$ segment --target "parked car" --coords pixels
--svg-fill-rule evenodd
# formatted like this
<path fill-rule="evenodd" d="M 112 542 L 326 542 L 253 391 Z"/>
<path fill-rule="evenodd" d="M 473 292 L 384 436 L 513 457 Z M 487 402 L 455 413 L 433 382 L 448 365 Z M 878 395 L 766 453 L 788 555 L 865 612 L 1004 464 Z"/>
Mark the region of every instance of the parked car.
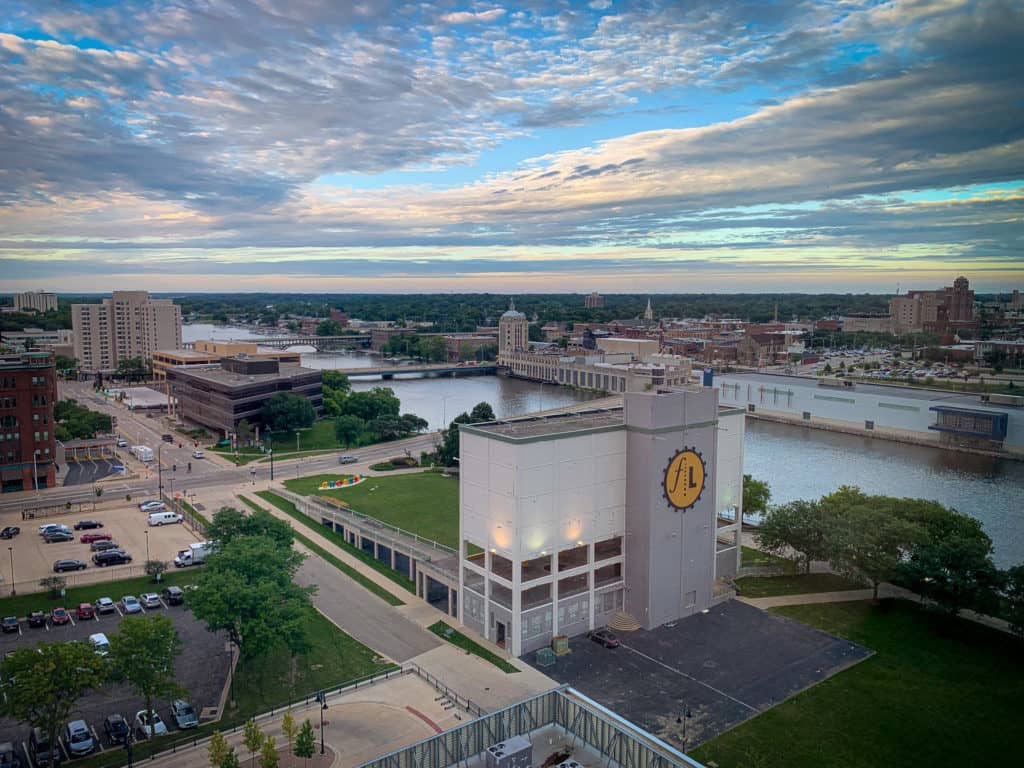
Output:
<path fill-rule="evenodd" d="M 73 526 L 75 530 L 85 530 L 103 528 L 104 526 L 103 522 L 92 520 L 80 520 Z"/>
<path fill-rule="evenodd" d="M 18 755 L 12 742 L 0 743 L 0 768 L 21 768 L 22 763 Z"/>
<path fill-rule="evenodd" d="M 30 733 L 28 750 L 30 759 L 35 766 L 47 766 L 54 765 L 61 760 L 59 746 L 55 753 L 52 751 L 46 735 L 40 727 L 34 727 Z"/>
<path fill-rule="evenodd" d="M 164 588 L 162 591 L 162 596 L 165 602 L 168 606 L 175 605 L 181 605 L 184 600 L 184 592 L 179 586 L 170 586 Z"/>
<path fill-rule="evenodd" d="M 350 464 L 358 463 L 359 459 L 357 456 L 347 455 L 342 455 L 339 459 L 339 463 L 343 465 Z"/>
<path fill-rule="evenodd" d="M 592 640 L 601 644 L 606 648 L 618 648 L 621 644 L 620 640 L 608 629 L 598 629 L 587 634 Z"/>
<path fill-rule="evenodd" d="M 66 609 L 62 607 L 56 607 L 51 612 L 50 620 L 53 625 L 64 625 L 70 623 L 70 615 Z"/>
<path fill-rule="evenodd" d="M 174 700 L 171 706 L 172 715 L 179 729 L 183 730 L 196 727 L 198 726 L 198 718 L 194 709 L 191 704 L 183 700 Z"/>
<path fill-rule="evenodd" d="M 97 541 L 95 541 L 90 544 L 91 551 L 96 552 L 102 552 L 115 549 L 119 549 L 120 545 L 115 541 L 108 539 Z"/>
<path fill-rule="evenodd" d="M 0 539 L 10 539 L 15 537 L 20 534 L 20 528 L 16 526 L 5 526 L 0 532 Z"/>
<path fill-rule="evenodd" d="M 32 611 L 27 618 L 29 627 L 34 628 L 44 627 L 46 625 L 47 617 L 43 611 Z"/>
<path fill-rule="evenodd" d="M 44 536 L 49 532 L 56 531 L 63 531 L 70 532 L 70 529 L 66 525 L 53 523 L 39 525 L 39 535 Z"/>
<path fill-rule="evenodd" d="M 148 711 L 142 710 L 137 713 L 134 724 L 135 730 L 148 738 L 163 735 L 167 733 L 167 729 L 159 715 L 154 711 Z"/>
<path fill-rule="evenodd" d="M 123 447 L 128 447 L 129 443 L 125 438 L 119 437 L 115 445 L 120 448 Z"/>
<path fill-rule="evenodd" d="M 65 732 L 65 742 L 72 757 L 82 756 L 91 753 L 95 747 L 90 729 L 84 720 L 75 720 L 68 723 Z"/>
<path fill-rule="evenodd" d="M 127 595 L 122 598 L 121 602 L 123 611 L 126 615 L 142 612 L 142 606 L 137 597 L 131 595 Z"/>
<path fill-rule="evenodd" d="M 95 608 L 90 602 L 83 602 L 78 605 L 77 610 L 77 617 L 80 621 L 94 618 L 96 614 Z"/>
<path fill-rule="evenodd" d="M 174 437 L 170 434 L 166 433 L 161 436 L 161 438 L 164 442 L 173 443 L 174 441 Z"/>
<path fill-rule="evenodd" d="M 93 555 L 93 562 L 98 566 L 102 567 L 127 563 L 132 562 L 132 557 L 120 549 L 110 549 L 110 550 L 99 552 Z"/>
<path fill-rule="evenodd" d="M 166 510 L 149 513 L 148 524 L 152 526 L 160 527 L 166 524 L 177 524 L 183 522 L 183 515 Z"/>
<path fill-rule="evenodd" d="M 120 744 L 124 743 L 128 736 L 130 731 L 128 724 L 120 714 L 114 713 L 105 718 L 103 727 L 109 741 L 113 744 Z"/>
<path fill-rule="evenodd" d="M 95 652 L 102 657 L 108 657 L 110 645 L 108 638 L 104 633 L 95 633 L 89 636 L 89 640 L 93 644 Z"/>
<path fill-rule="evenodd" d="M 148 500 L 139 504 L 140 511 L 147 512 L 153 512 L 162 510 L 166 508 L 166 505 L 161 500 Z"/>
<path fill-rule="evenodd" d="M 59 573 L 67 571 L 82 570 L 86 568 L 87 564 L 81 560 L 73 559 L 62 559 L 54 561 L 53 570 L 55 573 Z"/>
<path fill-rule="evenodd" d="M 47 543 L 74 541 L 75 536 L 72 532 L 65 530 L 54 530 L 44 534 L 44 541 Z"/>
<path fill-rule="evenodd" d="M 19 619 L 15 616 L 3 617 L 2 624 L 2 629 L 3 633 L 9 633 L 18 632 L 20 627 Z"/>
<path fill-rule="evenodd" d="M 162 607 L 159 595 L 155 593 L 145 593 L 140 595 L 139 599 L 143 607 L 148 609 L 153 608 L 158 608 Z"/>
<path fill-rule="evenodd" d="M 201 459 L 205 458 L 205 454 L 203 450 L 197 449 L 192 452 L 192 457 L 196 459 Z"/>
<path fill-rule="evenodd" d="M 112 535 L 108 533 L 93 532 L 91 533 L 83 534 L 80 538 L 81 543 L 92 543 L 97 541 L 112 540 Z"/>
<path fill-rule="evenodd" d="M 113 600 L 108 597 L 100 597 L 96 602 L 96 610 L 98 614 L 104 614 L 116 612 L 116 606 Z"/>

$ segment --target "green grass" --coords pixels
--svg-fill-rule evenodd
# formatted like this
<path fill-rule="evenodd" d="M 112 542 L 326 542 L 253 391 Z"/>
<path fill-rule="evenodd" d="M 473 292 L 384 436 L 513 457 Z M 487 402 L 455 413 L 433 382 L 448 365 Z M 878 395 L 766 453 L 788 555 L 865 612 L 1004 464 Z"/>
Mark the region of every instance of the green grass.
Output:
<path fill-rule="evenodd" d="M 690 755 L 706 764 L 711 760 L 721 766 L 815 768 L 851 768 L 893 766 L 925 766 L 1010 765 L 1019 761 L 1019 745 L 1014 735 L 1024 732 L 1024 720 L 1019 705 L 1024 693 L 1024 645 L 1017 639 L 962 619 L 950 619 L 905 601 L 884 601 L 878 607 L 865 601 L 777 608 L 777 612 L 874 649 L 876 655 L 694 750 Z"/>
<path fill-rule="evenodd" d="M 320 491 L 318 486 L 322 481 L 340 478 L 341 474 L 321 475 L 285 481 L 285 486 L 290 491 L 304 495 L 321 495 L 343 501 L 356 511 L 446 545 L 454 549 L 458 549 L 458 504 L 459 482 L 457 478 L 434 472 L 424 472 L 393 476 L 368 478 L 366 482 L 344 489 Z"/>
<path fill-rule="evenodd" d="M 182 586 L 193 581 L 193 572 L 189 569 L 173 569 L 164 573 L 160 584 L 155 583 L 146 575 L 114 581 L 107 581 L 67 588 L 65 597 L 51 600 L 48 591 L 43 591 L 18 595 L 0 599 L 0 616 L 16 616 L 23 617 L 33 610 L 49 611 L 53 607 L 61 606 L 73 608 L 84 602 L 94 602 L 100 597 L 110 597 L 116 601 L 125 595 L 138 595 L 144 592 L 157 591 L 165 586 L 174 585 Z"/>
<path fill-rule="evenodd" d="M 743 567 L 758 566 L 772 566 L 781 569 L 784 574 L 789 575 L 797 574 L 799 570 L 797 563 L 791 560 L 784 558 L 750 547 L 741 546 L 741 564 Z"/>
<path fill-rule="evenodd" d="M 789 575 L 770 577 L 744 577 L 737 579 L 735 583 L 739 586 L 743 597 L 754 598 L 863 589 L 865 584 L 839 575 L 826 573 L 811 573 L 813 574 Z"/>
<path fill-rule="evenodd" d="M 308 452 L 338 450 L 343 448 L 335 436 L 333 420 L 328 419 L 316 422 L 309 428 L 301 430 L 298 446 L 303 456 Z M 275 451 L 275 459 L 296 455 L 296 439 L 294 431 L 273 433 L 271 443 Z M 257 447 L 243 447 L 238 449 L 241 464 L 263 458 L 267 455 Z M 229 448 L 219 448 L 211 446 L 207 449 L 223 455 L 232 456 L 234 452 Z"/>
<path fill-rule="evenodd" d="M 393 606 L 400 606 L 406 604 L 390 592 L 319 545 L 308 537 L 293 528 L 295 538 L 308 548 L 337 569 L 378 597 L 384 600 Z M 291 504 L 285 500 L 269 492 L 256 492 L 260 497 L 279 507 L 279 502 Z M 262 508 L 250 499 L 240 495 L 240 499 L 254 511 Z M 290 516 L 295 517 L 302 513 L 294 513 L 282 508 L 284 512 Z M 267 498 L 272 495 L 276 500 Z"/>
<path fill-rule="evenodd" d="M 507 674 L 519 672 L 520 670 L 503 659 L 456 630 L 444 621 L 438 621 L 427 628 L 432 632 L 446 641 L 493 664 Z"/>
<path fill-rule="evenodd" d="M 414 582 L 368 553 L 350 544 L 337 532 L 318 524 L 313 520 L 299 511 L 293 503 L 270 491 L 256 492 L 262 498 L 310 529 L 315 531 L 354 557 L 411 593 L 415 594 L 415 587 Z"/>

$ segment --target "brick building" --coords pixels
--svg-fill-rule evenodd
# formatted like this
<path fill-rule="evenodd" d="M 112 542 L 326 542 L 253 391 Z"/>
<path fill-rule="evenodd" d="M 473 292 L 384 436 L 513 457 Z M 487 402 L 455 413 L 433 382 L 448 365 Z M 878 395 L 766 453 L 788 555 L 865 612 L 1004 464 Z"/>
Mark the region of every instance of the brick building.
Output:
<path fill-rule="evenodd" d="M 0 482 L 3 492 L 27 491 L 36 488 L 52 487 L 56 485 L 54 421 L 53 416 L 57 395 L 54 359 L 50 352 L 26 352 L 21 354 L 0 356 Z"/>

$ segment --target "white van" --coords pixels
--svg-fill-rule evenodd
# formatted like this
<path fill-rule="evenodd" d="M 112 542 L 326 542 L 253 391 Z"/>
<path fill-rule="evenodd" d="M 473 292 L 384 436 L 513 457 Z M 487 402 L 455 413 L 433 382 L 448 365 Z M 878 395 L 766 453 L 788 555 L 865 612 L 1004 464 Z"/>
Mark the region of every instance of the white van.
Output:
<path fill-rule="evenodd" d="M 89 639 L 98 655 L 105 657 L 108 655 L 110 646 L 107 636 L 103 633 L 96 633 L 89 636 Z"/>
<path fill-rule="evenodd" d="M 161 526 L 165 524 L 172 524 L 181 523 L 183 519 L 182 515 L 166 510 L 162 511 L 154 512 L 149 515 L 148 522 L 150 526 Z"/>

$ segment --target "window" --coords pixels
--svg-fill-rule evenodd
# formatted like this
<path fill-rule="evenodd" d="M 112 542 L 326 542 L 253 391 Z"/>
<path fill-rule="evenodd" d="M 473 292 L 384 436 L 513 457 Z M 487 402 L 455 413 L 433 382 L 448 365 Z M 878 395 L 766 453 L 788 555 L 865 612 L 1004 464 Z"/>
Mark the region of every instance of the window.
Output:
<path fill-rule="evenodd" d="M 866 420 L 865 423 L 865 429 L 870 431 L 874 429 L 874 422 L 871 420 Z"/>
<path fill-rule="evenodd" d="M 748 412 L 753 413 L 755 412 L 755 405 L 753 404 L 748 404 L 747 408 Z"/>
<path fill-rule="evenodd" d="M 811 417 L 811 416 L 810 412 L 802 412 L 802 417 L 804 421 L 810 421 Z"/>

